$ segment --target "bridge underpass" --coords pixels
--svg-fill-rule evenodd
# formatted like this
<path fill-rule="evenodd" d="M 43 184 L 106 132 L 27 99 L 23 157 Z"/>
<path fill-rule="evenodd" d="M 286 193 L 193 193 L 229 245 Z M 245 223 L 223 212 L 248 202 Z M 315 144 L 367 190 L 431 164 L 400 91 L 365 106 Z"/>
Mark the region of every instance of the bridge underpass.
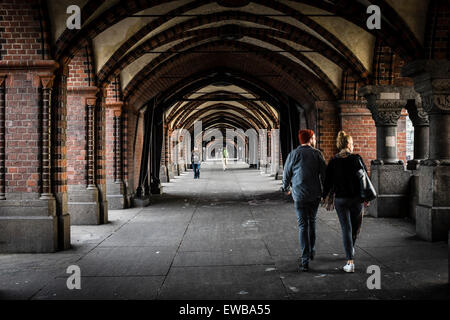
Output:
<path fill-rule="evenodd" d="M 448 21 L 450 6 L 447 0 L 344 0 L 340 1 L 204 0 L 149 1 L 141 0 L 1 0 L 0 11 L 0 294 L 6 298 L 159 298 L 179 297 L 222 298 L 386 298 L 443 297 L 443 287 L 448 278 L 446 258 L 450 228 L 450 134 Z M 298 129 L 314 129 L 318 147 L 327 161 L 338 152 L 335 141 L 340 129 L 354 136 L 355 152 L 363 156 L 379 196 L 369 207 L 357 251 L 357 275 L 344 275 L 336 269 L 343 266 L 340 233 L 335 214 L 320 210 L 318 255 L 309 274 L 296 274 L 298 251 L 297 229 L 292 201 L 278 191 L 286 155 L 298 146 Z M 69 265 L 80 265 L 85 291 L 70 291 L 65 288 L 66 270 Z M 373 265 L 382 267 L 382 290 L 367 291 L 367 267 Z M 197 145 L 205 161 L 200 180 L 192 180 L 190 152 Z M 380 6 L 382 29 L 367 28 L 368 5 Z M 80 10 L 80 28 L 70 28 L 67 24 L 68 1 Z M 221 158 L 226 147 L 231 157 L 247 163 L 231 164 L 229 170 L 222 171 Z"/>
<path fill-rule="evenodd" d="M 299 246 L 295 212 L 290 198 L 279 192 L 280 182 L 259 171 L 251 169 L 244 163 L 230 163 L 224 172 L 220 163 L 202 163 L 201 178 L 194 181 L 192 172 L 188 171 L 164 185 L 164 194 L 155 198 L 149 207 L 110 211 L 110 223 L 97 226 L 71 226 L 72 249 L 52 254 L 6 254 L 0 256 L 0 299 L 264 299 L 447 299 L 447 244 L 443 242 L 428 243 L 415 237 L 414 224 L 403 219 L 364 218 L 361 236 L 356 245 L 356 274 L 347 274 L 340 270 L 345 261 L 339 224 L 335 213 L 319 209 L 317 228 L 317 257 L 310 263 L 310 273 L 298 273 Z M 68 290 L 66 268 L 73 263 L 81 268 L 81 290 Z M 369 276 L 366 272 L 369 265 L 378 265 L 381 269 L 381 290 L 368 290 L 366 283 Z"/>

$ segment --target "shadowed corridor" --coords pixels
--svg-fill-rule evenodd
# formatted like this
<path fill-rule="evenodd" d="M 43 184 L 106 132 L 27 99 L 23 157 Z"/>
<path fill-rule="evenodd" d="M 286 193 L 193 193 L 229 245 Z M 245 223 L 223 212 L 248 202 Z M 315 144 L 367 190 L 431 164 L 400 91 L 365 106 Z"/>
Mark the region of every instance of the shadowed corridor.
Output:
<path fill-rule="evenodd" d="M 320 299 L 383 299 L 448 298 L 447 285 L 447 244 L 443 242 L 429 243 L 415 237 L 414 225 L 405 219 L 389 219 L 365 217 L 356 250 L 356 273 L 346 274 L 340 270 L 345 261 L 339 224 L 335 213 L 319 209 L 317 228 L 317 255 L 310 265 L 310 273 L 297 272 L 299 250 L 295 212 L 290 198 L 279 192 L 280 182 L 255 170 L 247 169 L 245 164 L 229 164 L 228 171 L 223 171 L 220 163 L 202 163 L 201 180 L 194 180 L 191 170 L 163 185 L 165 194 L 153 198 L 150 207 L 110 211 L 110 223 L 96 226 L 71 226 L 72 249 L 50 254 L 0 254 L 0 298 L 5 299 Z M 81 269 L 81 290 L 68 290 L 66 286 L 68 265 L 78 265 Z M 369 265 L 378 265 L 381 269 L 381 290 L 369 290 L 365 284 L 369 275 L 365 272 Z"/>

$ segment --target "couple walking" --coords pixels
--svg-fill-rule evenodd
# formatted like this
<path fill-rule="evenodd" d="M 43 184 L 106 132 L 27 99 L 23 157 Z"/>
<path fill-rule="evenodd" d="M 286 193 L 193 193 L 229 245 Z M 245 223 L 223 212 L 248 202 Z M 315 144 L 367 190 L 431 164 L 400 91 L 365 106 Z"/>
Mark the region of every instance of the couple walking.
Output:
<path fill-rule="evenodd" d="M 321 152 L 316 147 L 316 138 L 313 130 L 299 130 L 299 138 L 301 145 L 290 153 L 286 160 L 283 176 L 282 191 L 293 195 L 299 228 L 299 240 L 301 248 L 301 258 L 300 271 L 308 271 L 309 261 L 314 259 L 316 234 L 316 217 L 318 208 L 322 198 L 322 204 L 326 204 L 327 200 L 334 197 L 334 205 L 336 209 L 342 230 L 342 234 L 347 263 L 342 269 L 346 272 L 354 272 L 355 268 L 354 259 L 355 252 L 354 245 L 362 223 L 362 207 L 369 204 L 361 199 L 358 172 L 361 168 L 367 171 L 359 154 L 353 154 L 353 139 L 343 131 L 339 132 L 337 139 L 337 147 L 339 151 L 329 162 L 328 167 Z"/>

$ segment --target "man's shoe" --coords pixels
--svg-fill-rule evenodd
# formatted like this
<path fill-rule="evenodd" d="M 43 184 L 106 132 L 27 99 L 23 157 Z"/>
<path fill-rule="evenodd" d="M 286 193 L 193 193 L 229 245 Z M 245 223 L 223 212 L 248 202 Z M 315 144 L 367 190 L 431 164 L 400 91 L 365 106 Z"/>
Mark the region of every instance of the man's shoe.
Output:
<path fill-rule="evenodd" d="M 348 273 L 353 273 L 355 270 L 355 265 L 353 264 L 346 264 L 343 268 L 344 271 Z"/>
<path fill-rule="evenodd" d="M 302 272 L 307 272 L 309 271 L 309 267 L 306 263 L 306 265 L 300 265 L 299 270 Z"/>

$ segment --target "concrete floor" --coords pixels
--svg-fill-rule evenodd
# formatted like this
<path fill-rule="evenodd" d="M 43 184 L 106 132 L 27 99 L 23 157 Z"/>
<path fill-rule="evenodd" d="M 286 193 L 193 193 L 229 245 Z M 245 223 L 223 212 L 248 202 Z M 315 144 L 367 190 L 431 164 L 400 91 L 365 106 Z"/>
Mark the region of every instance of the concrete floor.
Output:
<path fill-rule="evenodd" d="M 414 225 L 404 219 L 379 219 L 365 217 L 356 250 L 356 272 L 348 275 L 339 269 L 345 264 L 340 229 L 335 212 L 319 211 L 318 222 L 317 257 L 311 264 L 309 273 L 297 272 L 299 252 L 296 220 L 292 200 L 279 192 L 280 182 L 257 171 L 247 169 L 240 165 L 233 165 L 224 173 L 218 165 L 204 164 L 200 180 L 194 180 L 192 172 L 188 172 L 164 185 L 164 195 L 154 197 L 149 207 L 110 211 L 110 224 L 98 226 L 72 226 L 73 249 L 52 254 L 0 254 L 0 299 L 421 299 L 449 299 L 448 286 L 448 243 L 428 243 L 415 237 Z M 67 277 L 66 270 L 69 265 L 78 265 L 81 269 L 81 290 L 68 290 L 66 284 Z M 365 272 L 369 265 L 378 265 L 381 269 L 381 290 L 368 290 L 366 283 L 370 275 Z"/>

